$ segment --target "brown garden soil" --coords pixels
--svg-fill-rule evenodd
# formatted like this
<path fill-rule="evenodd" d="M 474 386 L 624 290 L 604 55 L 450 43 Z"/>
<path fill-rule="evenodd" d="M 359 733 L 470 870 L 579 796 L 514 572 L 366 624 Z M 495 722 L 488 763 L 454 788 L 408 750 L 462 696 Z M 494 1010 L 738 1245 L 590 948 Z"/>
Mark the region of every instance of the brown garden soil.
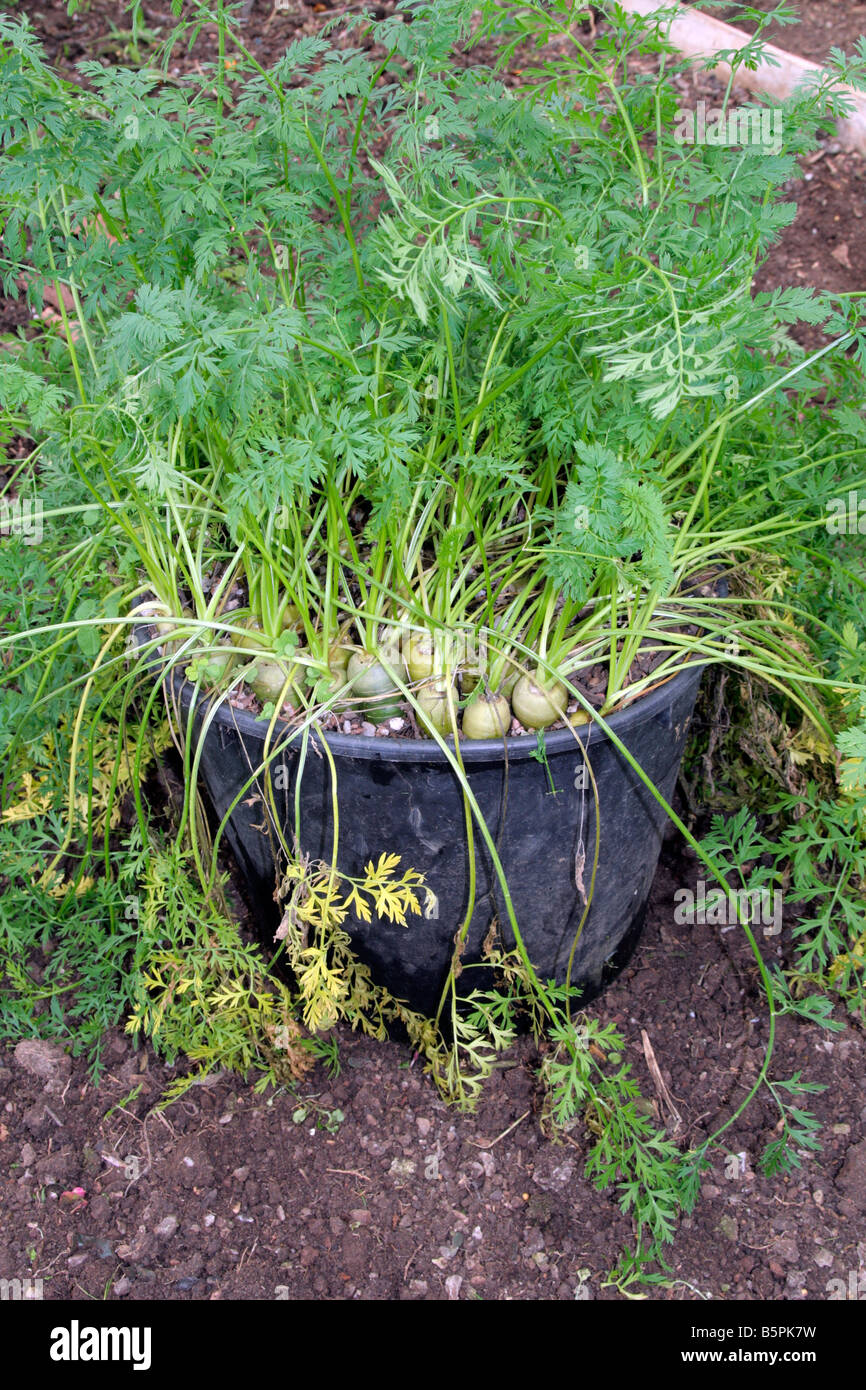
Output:
<path fill-rule="evenodd" d="M 217 1075 L 163 1110 L 159 1099 L 178 1071 L 118 1031 L 106 1041 L 104 1077 L 94 1086 L 84 1063 L 50 1043 L 25 1042 L 0 1054 L 0 1278 L 42 1277 L 46 1298 L 82 1300 L 356 1299 L 611 1300 L 622 1296 L 605 1278 L 633 1234 L 612 1193 L 599 1194 L 582 1175 L 591 1138 L 580 1126 L 556 1144 L 543 1135 L 536 1073 L 540 1057 L 525 1037 L 491 1079 L 475 1115 L 448 1110 L 406 1046 L 370 1041 L 337 1028 L 340 1071 L 330 1077 L 321 1064 L 297 1090 L 257 1094 L 238 1076 Z M 858 1025 L 833 1034 L 786 1017 L 779 1020 L 772 1076 L 783 1080 L 797 1074 L 826 1088 L 802 1102 L 819 1120 L 822 1149 L 788 1177 L 761 1177 L 759 1156 L 776 1131 L 778 1112 L 766 1092 L 729 1129 L 692 1215 L 681 1220 L 669 1257 L 668 1283 L 645 1290 L 654 1299 L 824 1300 L 840 1290 L 866 1290 L 866 1041 Z M 767 1014 L 754 961 L 740 931 L 675 923 L 674 893 L 695 883 L 699 868 L 675 837 L 666 843 L 643 934 L 632 963 L 590 1008 L 625 1034 L 625 1054 L 660 1126 L 685 1148 L 694 1146 L 732 1115 L 758 1075 L 767 1039 Z M 865 288 L 866 162 L 828 139 L 810 160 L 804 183 L 791 190 L 800 212 L 758 279 L 761 288 L 801 281 L 843 291 Z M 68 69 L 84 56 L 123 61 L 108 22 L 125 28 L 121 6 L 96 0 L 71 20 L 64 0 L 24 4 L 53 59 Z M 866 5 L 824 1 L 806 6 L 807 24 L 774 40 L 820 61 L 831 43 L 849 47 L 866 26 Z M 256 0 L 247 9 L 247 31 L 262 58 L 273 58 L 298 31 L 318 26 L 335 8 L 293 2 L 287 11 Z M 790 955 L 792 919 L 786 918 L 781 936 L 761 944 L 769 961 Z M 143 6 L 153 28 L 168 23 L 168 5 Z M 712 95 L 721 89 L 704 77 L 689 85 L 689 96 Z M 658 1087 L 647 1065 L 644 1037 L 654 1053 L 664 1088 Z"/>
<path fill-rule="evenodd" d="M 330 1078 L 321 1064 L 297 1090 L 258 1095 L 236 1075 L 217 1075 L 162 1110 L 159 1097 L 178 1072 L 118 1032 L 108 1039 L 102 1083 L 93 1086 L 83 1063 L 52 1043 L 24 1041 L 2 1058 L 0 1278 L 42 1277 L 45 1298 L 159 1300 L 258 1299 L 614 1299 L 621 1296 L 605 1279 L 633 1232 L 611 1194 L 599 1195 L 582 1175 L 591 1137 L 580 1127 L 555 1144 L 542 1134 L 535 1046 L 524 1037 L 490 1081 L 475 1115 L 447 1109 L 406 1046 L 369 1041 L 340 1028 L 340 1074 Z M 823 1148 L 790 1177 L 766 1179 L 756 1169 L 779 1117 L 769 1097 L 758 1099 L 733 1125 L 669 1254 L 669 1285 L 648 1290 L 651 1297 L 669 1299 L 815 1300 L 866 1283 L 866 1041 L 857 1027 L 832 1034 L 782 1018 L 772 1075 L 784 1080 L 796 1073 L 827 1088 L 803 1102 L 818 1117 Z M 647 926 L 632 964 L 591 1008 L 626 1036 L 626 1056 L 660 1126 L 685 1147 L 693 1147 L 734 1112 L 757 1076 L 767 1038 L 767 1017 L 753 960 L 739 931 L 674 923 L 674 892 L 696 880 L 696 865 L 671 841 L 655 881 Z M 644 1035 L 652 1048 L 668 1095 L 656 1090 L 646 1065 Z M 767 958 L 782 952 L 767 938 Z"/>

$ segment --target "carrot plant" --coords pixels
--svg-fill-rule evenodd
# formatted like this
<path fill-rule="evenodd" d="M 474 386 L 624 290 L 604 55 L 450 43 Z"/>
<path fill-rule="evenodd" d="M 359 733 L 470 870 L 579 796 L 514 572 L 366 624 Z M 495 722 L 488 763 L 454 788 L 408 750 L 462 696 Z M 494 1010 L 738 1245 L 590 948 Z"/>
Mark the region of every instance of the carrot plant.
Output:
<path fill-rule="evenodd" d="M 861 376 L 866 350 L 856 299 L 797 287 L 754 294 L 753 275 L 796 210 L 782 196 L 823 123 L 846 109 L 839 80 L 861 80 L 863 60 L 843 62 L 780 106 L 779 147 L 681 142 L 675 60 L 660 20 L 637 20 L 605 5 L 606 26 L 591 49 L 581 40 L 577 3 L 409 2 L 386 20 L 348 16 L 339 46 L 325 34 L 298 39 L 269 70 L 250 51 L 229 5 L 197 5 L 146 69 L 80 64 L 81 85 L 50 70 L 26 21 L 0 16 L 0 202 L 4 293 L 25 297 L 40 325 L 16 338 L 2 376 L 3 421 L 33 443 L 14 476 L 87 536 L 68 551 L 71 568 L 104 567 L 110 583 L 97 608 L 68 607 L 36 629 L 56 665 L 69 643 L 86 641 L 91 665 L 67 684 L 83 694 L 68 758 L 79 761 L 96 685 L 120 691 L 125 718 L 140 698 L 147 723 L 174 672 L 194 690 L 188 717 L 167 701 L 187 783 L 176 834 L 195 864 L 192 919 L 220 891 L 215 848 L 196 794 L 195 712 L 250 691 L 268 724 L 265 799 L 285 726 L 303 743 L 334 714 L 377 722 L 407 711 L 446 754 L 463 789 L 467 836 L 484 841 L 509 902 L 503 866 L 461 764 L 464 741 L 595 720 L 622 749 L 606 717 L 697 659 L 763 680 L 831 749 L 843 703 L 851 718 L 838 743 L 856 783 L 864 735 L 862 669 L 815 664 L 834 624 L 786 594 L 748 591 L 763 555 L 801 566 L 836 494 L 865 485 Z M 669 1238 L 710 1146 L 687 1160 L 636 1111 L 629 1073 L 614 1062 L 623 1040 L 574 1015 L 569 987 L 538 979 L 509 906 L 506 948 L 490 947 L 505 992 L 478 990 L 462 1005 L 453 971 L 434 1020 L 382 995 L 353 958 L 343 926 L 348 911 L 420 916 L 420 883 L 387 850 L 352 887 L 333 862 L 311 865 L 277 824 L 284 944 L 309 1024 L 343 1017 L 378 1034 L 396 1019 L 409 1031 L 448 1098 L 468 1105 L 513 1033 L 518 998 L 551 1033 L 550 1116 L 564 1126 L 589 1110 L 602 1133 L 589 1164 L 599 1185 L 617 1184 L 638 1225 L 637 1268 Z M 243 1027 L 277 1028 L 285 999 L 256 993 L 258 1014 L 226 1019 L 225 1049 L 202 1040 L 203 1019 L 238 997 L 224 981 L 195 988 L 194 1057 L 244 1059 Z M 174 1017 L 185 939 L 179 929 L 161 949 L 133 1025 L 173 1045 L 185 1033 Z M 206 23 L 217 25 L 219 60 L 177 77 L 171 55 Z M 472 45 L 495 34 L 501 45 L 498 68 L 472 63 Z M 732 870 L 679 824 L 721 886 Z M 799 323 L 823 330 L 823 344 L 805 353 L 789 330 Z M 601 704 L 588 701 L 581 677 L 595 666 L 606 674 Z M 745 922 L 773 1020 L 778 993 Z M 147 810 L 135 791 L 139 845 L 148 843 Z M 520 82 L 504 75 L 520 46 Z M 101 828 L 105 868 L 111 860 L 108 820 Z"/>

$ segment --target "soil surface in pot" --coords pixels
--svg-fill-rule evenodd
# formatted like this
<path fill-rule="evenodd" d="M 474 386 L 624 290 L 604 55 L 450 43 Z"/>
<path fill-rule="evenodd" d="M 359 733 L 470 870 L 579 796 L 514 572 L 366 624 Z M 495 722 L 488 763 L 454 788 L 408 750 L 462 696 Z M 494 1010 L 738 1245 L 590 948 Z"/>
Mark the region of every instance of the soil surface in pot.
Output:
<path fill-rule="evenodd" d="M 307 1298 L 381 1300 L 620 1298 L 603 1280 L 631 1233 L 612 1196 L 597 1194 L 583 1176 L 587 1136 L 580 1130 L 556 1145 L 541 1135 L 532 1042 L 521 1041 L 489 1084 L 475 1116 L 447 1110 L 407 1048 L 365 1040 L 340 1027 L 337 1034 L 342 1071 L 331 1079 L 319 1065 L 297 1092 L 258 1094 L 233 1075 L 195 1086 L 162 1113 L 154 1107 L 176 1072 L 117 1032 L 106 1037 L 105 1076 L 96 1088 L 82 1063 L 51 1044 L 32 1043 L 0 1053 L 0 1204 L 0 1278 L 43 1277 L 45 1299 L 176 1300 Z M 866 1040 L 852 1028 L 833 1034 L 782 1017 L 773 1075 L 784 1080 L 797 1071 L 828 1088 L 803 1102 L 820 1119 L 823 1150 L 787 1179 L 759 1177 L 756 1163 L 779 1118 L 770 1100 L 760 1100 L 729 1132 L 730 1159 L 717 1155 L 694 1214 L 683 1221 L 669 1256 L 671 1287 L 648 1287 L 649 1299 L 822 1300 L 854 1271 L 866 1272 L 866 1109 L 862 1090 Z M 672 842 L 656 878 L 645 934 L 631 965 L 591 1009 L 625 1034 L 626 1055 L 659 1123 L 676 1123 L 656 1092 L 644 1059 L 642 1035 L 647 1035 L 681 1121 L 675 1133 L 692 1146 L 733 1112 L 759 1069 L 768 1026 L 753 961 L 740 932 L 674 922 L 674 892 L 695 882 L 698 866 Z M 786 920 L 781 940 L 787 953 L 792 925 Z M 34 1075 L 34 1048 L 48 1075 Z M 763 947 L 771 960 L 778 950 L 772 937 Z"/>
<path fill-rule="evenodd" d="M 395 690 L 394 697 L 400 712 L 374 722 L 362 699 L 353 693 L 336 708 L 316 717 L 315 723 L 325 731 L 382 738 L 391 737 L 429 741 L 429 737 L 421 728 L 412 707 Z M 593 709 L 601 712 L 606 702 L 608 683 L 608 666 L 598 662 L 573 672 L 564 667 L 569 680 Z M 637 653 L 629 669 L 625 694 L 607 713 L 608 717 L 629 704 L 629 687 L 644 680 L 668 658 L 671 650 L 650 639 Z M 683 597 L 711 597 L 714 593 L 727 596 L 728 584 L 717 567 L 691 577 L 678 592 Z M 244 681 L 237 679 L 224 696 L 231 707 L 257 716 L 270 710 Z M 565 717 L 555 720 L 543 730 L 547 733 L 566 728 L 567 722 L 584 723 L 583 708 L 577 699 L 567 698 Z M 281 706 L 280 717 L 290 727 L 297 727 L 305 722 L 308 712 L 300 702 L 297 706 L 288 701 Z M 224 621 L 231 622 L 233 609 L 247 611 L 248 601 L 245 590 L 238 585 L 230 595 L 222 616 Z M 665 630 L 691 637 L 699 635 L 700 626 L 686 621 L 688 610 L 682 609 L 683 618 L 675 626 L 672 622 Z M 533 735 L 535 730 L 526 728 L 513 712 L 507 733 L 512 737 Z M 462 680 L 455 688 L 454 699 L 460 718 L 470 695 L 462 693 Z M 216 571 L 205 579 L 205 592 L 217 585 L 220 575 Z M 153 642 L 158 638 L 157 628 L 150 627 L 149 635 Z M 677 600 L 675 595 L 666 602 L 669 608 L 674 609 Z M 406 676 L 412 689 L 416 691 L 425 683 L 414 683 Z M 531 670 L 532 662 L 526 657 L 523 670 Z M 647 693 L 657 687 L 652 683 L 641 693 Z M 661 684 L 672 678 L 663 676 Z"/>

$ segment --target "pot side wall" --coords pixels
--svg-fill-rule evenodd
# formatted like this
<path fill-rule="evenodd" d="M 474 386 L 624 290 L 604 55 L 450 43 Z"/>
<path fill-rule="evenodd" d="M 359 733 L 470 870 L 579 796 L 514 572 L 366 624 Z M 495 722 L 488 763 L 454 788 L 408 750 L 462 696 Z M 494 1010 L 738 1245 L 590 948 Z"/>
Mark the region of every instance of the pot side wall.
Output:
<path fill-rule="evenodd" d="M 342 873 L 357 875 L 383 852 L 401 855 L 401 867 L 419 870 L 437 899 L 429 916 L 409 916 L 409 928 L 375 918 L 369 925 L 351 917 L 344 925 L 360 958 L 369 964 L 375 979 L 420 1012 L 434 1013 L 452 960 L 455 933 L 465 918 L 469 897 L 469 864 L 464 807 L 458 780 L 438 748 L 427 743 L 365 738 L 358 757 L 358 738 L 327 736 L 336 761 L 340 832 L 337 865 Z M 591 784 L 582 789 L 584 760 L 569 731 L 547 735 L 547 766 L 517 750 L 506 760 L 500 743 L 494 756 L 462 744 L 468 779 L 499 851 L 519 925 L 531 959 L 541 978 L 562 981 L 585 903 L 575 883 L 582 825 L 585 851 L 582 879 L 588 892 L 598 829 Z M 584 1000 L 597 992 L 623 962 L 640 929 L 660 851 L 665 816 L 658 803 L 608 739 L 594 731 L 588 748 L 600 794 L 599 860 L 592 905 L 576 949 L 572 977 Z M 695 664 L 608 721 L 667 801 L 671 799 L 702 672 Z M 263 758 L 265 726 L 222 705 L 208 731 L 200 763 L 204 786 L 219 820 Z M 233 811 L 225 835 L 247 881 L 260 931 L 270 941 L 281 916 L 274 899 L 276 834 L 267 826 L 261 776 Z M 330 862 L 333 844 L 330 766 L 310 739 L 300 787 L 300 849 L 312 859 Z M 495 916 L 507 946 L 513 943 L 498 881 L 476 826 L 476 897 L 462 959 L 465 966 L 480 960 L 482 942 Z M 271 761 L 272 796 L 287 842 L 293 841 L 298 738 Z M 463 970 L 461 991 L 489 982 L 490 971 Z M 181 703 L 188 713 L 191 687 L 185 686 Z M 536 744 L 533 736 L 513 744 Z"/>

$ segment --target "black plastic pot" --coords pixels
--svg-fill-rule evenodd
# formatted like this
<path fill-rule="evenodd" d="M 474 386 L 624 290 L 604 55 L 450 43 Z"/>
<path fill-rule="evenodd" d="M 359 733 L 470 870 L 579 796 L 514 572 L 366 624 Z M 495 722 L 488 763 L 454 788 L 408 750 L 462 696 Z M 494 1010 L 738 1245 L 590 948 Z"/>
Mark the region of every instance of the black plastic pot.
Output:
<path fill-rule="evenodd" d="M 423 918 L 410 916 L 408 928 L 374 918 L 370 924 L 350 919 L 344 924 L 376 980 L 420 1012 L 434 1012 L 452 960 L 455 934 L 466 916 L 469 891 L 469 864 L 464 806 L 459 783 L 442 750 L 432 742 L 328 733 L 325 737 L 336 764 L 339 817 L 338 868 L 355 876 L 383 852 L 400 854 L 403 866 L 422 872 L 437 901 Z M 536 735 L 508 739 L 507 757 L 501 740 L 460 743 L 468 780 L 498 848 L 519 925 L 531 959 L 541 978 L 562 981 L 585 903 L 576 886 L 576 861 L 582 824 L 585 855 L 583 879 L 588 890 L 597 830 L 593 794 L 572 732 L 562 730 L 546 734 L 544 762 L 536 759 Z M 598 783 L 601 827 L 598 869 L 592 903 L 575 952 L 572 978 L 585 1000 L 598 991 L 626 961 L 641 928 L 660 850 L 665 816 L 655 799 L 597 724 L 578 729 Z M 703 669 L 696 663 L 607 721 L 665 798 L 671 798 Z M 201 780 L 220 820 L 264 757 L 266 724 L 223 703 L 208 729 L 201 756 Z M 253 786 L 245 792 L 229 818 L 226 836 L 246 879 L 263 934 L 271 939 L 280 916 L 275 901 L 274 836 L 269 832 L 264 800 Z M 331 861 L 333 841 L 330 765 L 318 747 L 322 735 L 311 734 L 300 787 L 300 849 L 313 860 Z M 463 955 L 463 965 L 480 960 L 482 943 L 494 916 L 508 945 L 512 940 L 498 880 L 476 826 L 476 899 Z M 299 740 L 281 726 L 281 751 L 270 763 L 273 796 L 287 842 L 292 843 Z M 480 971 L 468 970 L 459 981 L 468 990 L 480 982 Z M 181 686 L 181 707 L 188 717 L 192 687 Z M 198 732 L 206 705 L 194 714 Z"/>

